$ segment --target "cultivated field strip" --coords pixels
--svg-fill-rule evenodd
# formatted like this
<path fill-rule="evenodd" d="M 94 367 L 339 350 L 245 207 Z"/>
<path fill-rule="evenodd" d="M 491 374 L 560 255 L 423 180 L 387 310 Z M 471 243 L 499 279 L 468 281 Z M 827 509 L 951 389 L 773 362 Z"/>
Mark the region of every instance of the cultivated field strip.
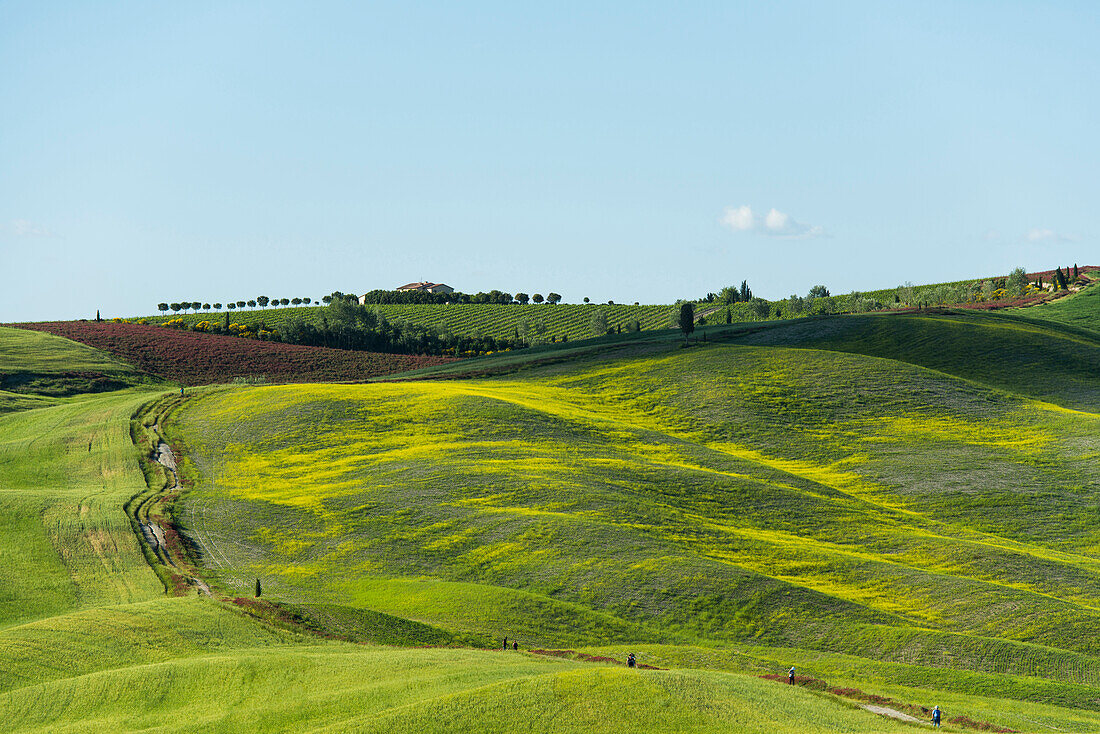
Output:
<path fill-rule="evenodd" d="M 637 321 L 643 330 L 671 328 L 678 309 L 669 305 L 585 304 L 412 304 L 370 306 L 391 321 L 403 321 L 459 336 L 480 336 L 498 338 L 515 338 L 517 334 L 531 341 L 568 339 L 574 341 L 593 337 L 592 321 L 596 312 L 605 314 L 609 328 L 626 330 L 631 321 Z M 288 321 L 295 320 L 321 327 L 326 317 L 325 307 L 291 307 L 229 312 L 229 322 L 249 326 L 262 325 L 269 330 L 277 330 Z M 191 324 L 207 321 L 223 321 L 226 315 L 222 312 L 185 314 L 173 316 Z M 170 320 L 167 316 L 145 317 L 151 324 Z"/>

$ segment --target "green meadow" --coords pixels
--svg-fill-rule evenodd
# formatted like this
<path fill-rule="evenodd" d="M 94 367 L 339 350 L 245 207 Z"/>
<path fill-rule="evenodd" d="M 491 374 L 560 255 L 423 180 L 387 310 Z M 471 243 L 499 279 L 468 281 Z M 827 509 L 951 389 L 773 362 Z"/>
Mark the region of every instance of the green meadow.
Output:
<path fill-rule="evenodd" d="M 554 350 L 478 360 L 487 377 L 362 385 L 283 386 L 212 391 L 182 406 L 170 422 L 195 485 L 179 505 L 178 523 L 194 538 L 210 579 L 233 593 L 245 593 L 258 576 L 271 597 L 319 615 L 383 614 L 409 619 L 489 648 L 505 634 L 527 646 L 601 650 L 620 660 L 633 645 L 676 666 L 772 670 L 825 653 L 839 656 L 829 675 L 845 682 L 956 691 L 962 698 L 998 692 L 1027 705 L 1095 707 L 1099 649 L 1094 638 L 1100 608 L 1096 460 L 1100 453 L 1096 341 L 1064 330 L 977 313 L 875 315 L 708 329 L 708 340 L 685 349 L 666 334 L 572 346 L 568 359 L 553 359 Z M 372 622 L 343 628 L 370 640 Z M 677 657 L 684 649 L 711 651 L 703 656 Z M 458 364 L 431 372 L 462 374 Z"/>
<path fill-rule="evenodd" d="M 133 498 L 164 486 L 164 475 L 139 465 L 151 409 L 176 393 L 122 367 L 133 383 L 114 390 L 58 396 L 56 386 L 41 381 L 18 395 L 38 400 L 0 414 L 0 720 L 5 731 L 50 732 L 153 731 L 514 731 L 518 726 L 539 731 L 587 731 L 642 718 L 661 731 L 891 731 L 903 728 L 827 694 L 783 687 L 738 671 L 688 669 L 641 671 L 539 655 L 480 650 L 474 640 L 411 620 L 362 609 L 350 616 L 338 608 L 309 607 L 310 613 L 336 628 L 382 637 L 403 647 L 335 641 L 294 626 L 268 623 L 217 597 L 170 594 L 149 564 L 125 509 Z M 113 368 L 111 359 L 70 343 L 28 332 L 0 329 L 6 359 L 44 374 L 52 355 L 57 374 Z"/>
<path fill-rule="evenodd" d="M 1077 326 L 1018 316 L 943 312 L 903 315 L 880 314 L 710 327 L 687 345 L 672 331 L 645 332 L 496 355 L 423 371 L 415 379 L 352 385 L 232 386 L 178 392 L 93 350 L 42 334 L 0 329 L 5 373 L 39 374 L 5 399 L 0 434 L 0 718 L 11 731 L 583 731 L 641 723 L 652 731 L 867 732 L 920 728 L 862 710 L 855 699 L 870 693 L 926 720 L 920 706 L 1018 731 L 1100 731 L 1100 477 L 1100 338 Z M 183 562 L 211 586 L 210 597 L 177 582 L 142 542 L 129 513 L 157 496 L 186 543 Z M 167 475 L 147 460 L 154 422 L 178 453 L 185 490 L 166 497 Z M 761 679 L 793 666 L 841 694 Z M 631 671 L 620 664 L 631 651 L 653 669 Z M 73 382 L 73 373 L 101 373 L 113 382 Z M 498 650 L 503 635 L 519 642 L 518 652 Z M 264 607 L 251 600 L 259 578 Z"/>

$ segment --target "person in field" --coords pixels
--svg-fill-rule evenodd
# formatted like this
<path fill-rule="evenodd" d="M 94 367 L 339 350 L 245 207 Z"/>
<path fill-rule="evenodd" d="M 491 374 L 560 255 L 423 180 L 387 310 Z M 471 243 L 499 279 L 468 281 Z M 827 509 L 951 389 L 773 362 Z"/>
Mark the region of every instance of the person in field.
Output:
<path fill-rule="evenodd" d="M 636 659 L 634 653 L 629 653 L 627 660 L 627 664 L 629 668 L 634 668 L 636 665 Z"/>
<path fill-rule="evenodd" d="M 941 712 L 937 704 L 934 708 L 932 712 L 932 721 L 934 728 L 939 728 L 941 719 Z"/>
<path fill-rule="evenodd" d="M 788 681 L 789 685 L 793 685 L 794 681 L 795 673 L 795 667 L 792 666 L 788 672 Z"/>
<path fill-rule="evenodd" d="M 505 636 L 503 639 L 503 650 L 507 651 L 509 646 L 508 643 L 508 638 Z"/>
<path fill-rule="evenodd" d="M 518 642 L 514 641 L 513 640 L 512 647 L 513 651 L 518 651 Z"/>

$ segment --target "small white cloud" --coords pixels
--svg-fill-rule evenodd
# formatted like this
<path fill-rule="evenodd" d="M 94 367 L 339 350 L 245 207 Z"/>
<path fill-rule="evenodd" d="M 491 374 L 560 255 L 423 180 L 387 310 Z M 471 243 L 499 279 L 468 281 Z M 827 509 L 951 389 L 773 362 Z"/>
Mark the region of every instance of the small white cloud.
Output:
<path fill-rule="evenodd" d="M 1079 239 L 1073 235 L 1061 233 L 1048 228 L 1031 228 L 1026 235 L 1026 239 L 1031 242 L 1049 242 L 1058 243 L 1073 242 Z"/>
<path fill-rule="evenodd" d="M 750 206 L 746 205 L 738 207 L 727 207 L 724 211 L 721 222 L 732 229 L 739 231 L 749 231 L 755 228 L 755 218 Z"/>
<path fill-rule="evenodd" d="M 727 207 L 721 218 L 721 223 L 736 231 L 750 231 L 770 236 L 790 238 L 804 238 L 820 236 L 825 233 L 821 226 L 805 224 L 774 208 L 770 209 L 760 221 L 748 204 L 737 207 Z"/>
<path fill-rule="evenodd" d="M 24 219 L 16 219 L 11 222 L 10 230 L 15 236 L 24 237 L 49 237 L 54 236 L 52 232 L 46 228 Z"/>
<path fill-rule="evenodd" d="M 774 232 L 779 232 L 786 231 L 789 225 L 790 219 L 788 215 L 778 211 L 774 208 L 770 209 L 765 218 L 765 224 L 766 228 Z"/>

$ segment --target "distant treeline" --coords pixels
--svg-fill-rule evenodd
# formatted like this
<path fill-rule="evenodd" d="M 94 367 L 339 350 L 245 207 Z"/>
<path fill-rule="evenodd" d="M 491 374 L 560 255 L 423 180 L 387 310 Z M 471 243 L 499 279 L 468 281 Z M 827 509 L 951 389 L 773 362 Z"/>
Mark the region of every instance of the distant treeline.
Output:
<path fill-rule="evenodd" d="M 488 292 L 479 292 L 475 294 L 468 294 L 460 292 L 444 293 L 431 293 L 424 291 L 402 291 L 377 289 L 368 292 L 359 298 L 363 304 L 378 305 L 419 304 L 457 304 L 462 303 L 485 304 L 497 304 L 526 303 L 530 300 L 536 303 L 556 304 L 561 301 L 562 295 L 552 292 L 544 297 L 537 293 L 530 297 L 525 293 L 511 294 L 494 289 Z M 334 301 L 341 297 L 348 298 L 345 294 L 335 292 L 326 298 Z"/>
<path fill-rule="evenodd" d="M 406 321 L 391 321 L 375 310 L 346 298 L 334 298 L 325 310 L 320 326 L 302 319 L 290 319 L 280 326 L 274 338 L 287 343 L 376 352 L 459 356 L 521 348 L 528 345 L 520 339 L 495 338 L 491 336 L 459 336 Z"/>

